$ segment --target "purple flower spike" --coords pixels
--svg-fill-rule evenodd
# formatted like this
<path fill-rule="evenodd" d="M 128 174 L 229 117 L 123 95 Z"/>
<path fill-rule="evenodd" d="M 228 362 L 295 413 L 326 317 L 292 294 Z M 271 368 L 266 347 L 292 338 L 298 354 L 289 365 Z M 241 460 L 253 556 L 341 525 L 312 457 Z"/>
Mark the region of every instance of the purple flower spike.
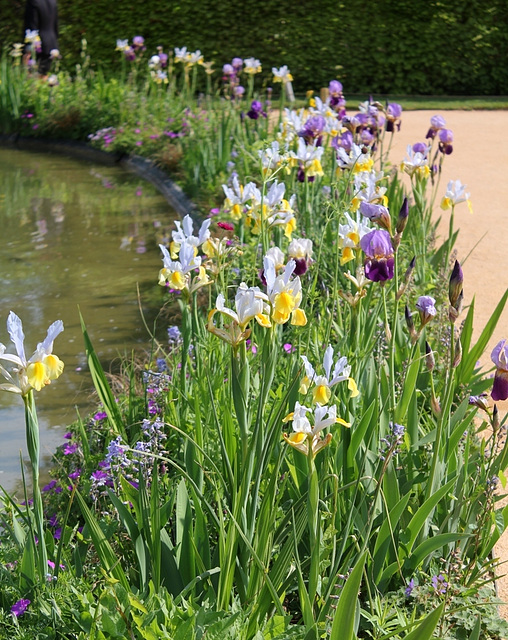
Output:
<path fill-rule="evenodd" d="M 11 612 L 15 617 L 19 617 L 25 613 L 28 607 L 31 603 L 32 602 L 28 599 L 19 599 L 11 608 Z"/>
<path fill-rule="evenodd" d="M 496 367 L 496 370 L 493 387 L 491 395 L 494 401 L 505 400 L 508 398 L 508 347 L 507 340 L 505 339 L 499 342 L 494 348 L 491 355 L 492 361 Z"/>
<path fill-rule="evenodd" d="M 364 264 L 366 278 L 375 282 L 382 282 L 393 278 L 394 274 L 394 251 L 389 232 L 383 229 L 371 231 L 360 239 L 360 245 L 367 257 Z"/>

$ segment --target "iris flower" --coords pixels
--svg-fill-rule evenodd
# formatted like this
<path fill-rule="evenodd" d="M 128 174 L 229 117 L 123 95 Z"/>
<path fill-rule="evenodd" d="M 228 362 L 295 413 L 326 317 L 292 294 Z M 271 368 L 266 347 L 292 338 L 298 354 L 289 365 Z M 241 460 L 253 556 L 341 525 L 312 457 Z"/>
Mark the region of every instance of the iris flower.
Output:
<path fill-rule="evenodd" d="M 290 260 L 280 276 L 276 276 L 275 264 L 271 258 L 265 256 L 264 261 L 264 275 L 267 285 L 267 293 L 271 307 L 271 318 L 277 324 L 286 324 L 291 317 L 291 324 L 298 326 L 304 326 L 308 323 L 305 311 L 299 308 L 302 299 L 301 282 L 298 276 L 293 279 L 291 278 L 296 266 L 295 260 Z"/>
<path fill-rule="evenodd" d="M 11 310 L 7 320 L 7 330 L 16 350 L 16 355 L 5 353 L 6 347 L 0 343 L 0 359 L 15 364 L 13 371 L 18 379 L 15 385 L 15 378 L 0 364 L 0 372 L 8 382 L 0 385 L 1 390 L 17 393 L 25 396 L 33 389 L 40 391 L 44 386 L 49 384 L 60 376 L 65 364 L 52 352 L 54 339 L 63 331 L 63 323 L 60 319 L 49 326 L 46 337 L 43 342 L 38 344 L 36 349 L 30 359 L 26 360 L 24 345 L 24 335 L 21 319 Z"/>
<path fill-rule="evenodd" d="M 335 385 L 342 381 L 348 380 L 348 387 L 352 392 L 351 397 L 356 397 L 359 393 L 354 379 L 350 377 L 351 367 L 347 362 L 347 358 L 337 353 L 337 360 L 333 367 L 334 349 L 330 344 L 324 353 L 323 365 L 324 375 L 317 375 L 313 367 L 306 356 L 301 356 L 304 364 L 306 374 L 300 386 L 300 393 L 307 393 L 310 385 L 314 385 L 313 396 L 313 401 L 323 406 L 329 403 L 331 396 L 331 388 Z"/>
<path fill-rule="evenodd" d="M 322 449 L 328 445 L 332 439 L 332 434 L 327 434 L 323 439 L 319 433 L 324 429 L 336 423 L 339 423 L 349 428 L 350 424 L 340 418 L 337 418 L 337 406 L 327 407 L 315 406 L 314 411 L 296 402 L 294 411 L 287 416 L 282 422 L 287 422 L 292 421 L 293 425 L 293 432 L 289 435 L 284 432 L 283 436 L 286 442 L 303 454 L 308 455 L 310 446 L 313 457 Z M 313 414 L 313 426 L 307 416 L 308 412 Z"/>
<path fill-rule="evenodd" d="M 357 213 L 356 220 L 355 220 L 347 213 L 345 213 L 347 223 L 343 225 L 339 225 L 339 245 L 342 249 L 342 254 L 340 260 L 340 264 L 343 265 L 355 258 L 355 250 L 358 250 L 361 238 L 372 230 L 369 226 L 365 224 L 362 216 Z"/>
<path fill-rule="evenodd" d="M 441 202 L 441 209 L 446 210 L 452 208 L 459 203 L 466 202 L 469 210 L 472 214 L 472 206 L 470 200 L 470 194 L 466 192 L 466 185 L 463 185 L 460 180 L 452 180 L 448 182 L 446 193 Z"/>
<path fill-rule="evenodd" d="M 167 248 L 161 244 L 159 246 L 163 254 L 163 267 L 159 273 L 159 285 L 163 286 L 168 285 L 173 289 L 180 291 L 186 290 L 192 292 L 203 286 L 211 283 L 206 273 L 204 267 L 201 266 L 201 257 L 195 255 L 195 247 L 185 241 L 180 247 L 179 256 L 179 260 L 172 260 Z M 198 274 L 193 280 L 191 277 L 191 272 L 198 269 Z"/>
<path fill-rule="evenodd" d="M 293 78 L 287 66 L 288 65 L 284 65 L 278 69 L 274 67 L 272 68 L 272 72 L 274 76 L 273 81 L 278 82 L 284 83 L 293 81 Z"/>
<path fill-rule="evenodd" d="M 394 274 L 394 251 L 389 232 L 383 229 L 378 229 L 364 235 L 359 244 L 366 255 L 364 266 L 365 270 L 365 276 L 370 280 L 376 282 L 382 282 L 393 278 Z"/>
<path fill-rule="evenodd" d="M 505 339 L 499 342 L 494 348 L 491 354 L 491 358 L 496 367 L 493 387 L 491 395 L 494 401 L 505 400 L 508 398 L 508 341 Z"/>
<path fill-rule="evenodd" d="M 197 237 L 193 235 L 194 231 L 193 221 L 190 215 L 186 215 L 181 223 L 179 220 L 175 221 L 176 231 L 172 232 L 173 241 L 171 244 L 171 257 L 176 260 L 180 246 L 184 243 L 191 245 L 196 248 L 200 246 L 208 240 L 210 236 L 209 228 L 211 223 L 211 219 L 208 219 L 203 222 L 198 233 Z"/>
<path fill-rule="evenodd" d="M 272 327 L 268 315 L 268 297 L 257 287 L 250 287 L 249 289 L 245 283 L 241 283 L 237 291 L 235 298 L 235 311 L 225 306 L 225 299 L 223 294 L 219 294 L 216 301 L 216 307 L 209 312 L 207 327 L 209 331 L 232 346 L 235 347 L 250 336 L 250 332 L 247 328 L 248 323 L 254 319 L 263 327 Z M 230 325 L 224 328 L 217 327 L 212 321 L 217 311 L 232 321 Z"/>

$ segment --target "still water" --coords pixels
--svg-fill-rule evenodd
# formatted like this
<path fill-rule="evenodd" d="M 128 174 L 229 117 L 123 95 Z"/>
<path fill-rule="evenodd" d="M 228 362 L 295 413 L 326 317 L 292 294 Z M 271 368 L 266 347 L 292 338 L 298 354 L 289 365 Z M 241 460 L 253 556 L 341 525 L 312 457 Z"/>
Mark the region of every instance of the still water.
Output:
<path fill-rule="evenodd" d="M 82 416 L 90 410 L 91 381 L 87 368 L 80 326 L 78 308 L 83 316 L 93 343 L 105 368 L 121 354 L 149 347 L 149 337 L 142 320 L 142 312 L 151 327 L 161 299 L 157 286 L 157 276 L 161 263 L 158 243 L 168 231 L 176 215 L 153 186 L 117 167 L 97 165 L 63 156 L 0 148 L 0 340 L 12 350 L 5 322 L 11 309 L 23 320 L 27 358 L 31 356 L 38 343 L 44 339 L 48 326 L 56 319 L 63 319 L 65 330 L 55 341 L 54 351 L 66 364 L 61 377 L 36 395 L 41 435 L 42 465 L 48 464 L 52 453 L 63 441 L 66 425 L 75 419 L 77 409 Z M 17 395 L 0 392 L 0 484 L 11 492 L 20 479 L 20 450 L 26 458 L 23 402 Z M 139 286 L 141 304 L 137 292 Z"/>

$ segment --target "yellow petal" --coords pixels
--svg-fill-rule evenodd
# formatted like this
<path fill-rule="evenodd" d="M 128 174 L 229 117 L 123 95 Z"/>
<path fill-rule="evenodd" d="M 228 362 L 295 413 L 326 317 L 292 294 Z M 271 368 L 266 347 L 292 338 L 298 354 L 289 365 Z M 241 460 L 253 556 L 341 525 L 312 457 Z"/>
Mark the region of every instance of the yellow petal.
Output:
<path fill-rule="evenodd" d="M 57 379 L 62 373 L 64 368 L 64 364 L 57 356 L 53 354 L 48 354 L 43 360 L 44 365 L 47 367 L 48 380 L 53 380 Z"/>
<path fill-rule="evenodd" d="M 291 324 L 295 326 L 305 326 L 307 323 L 307 318 L 304 310 L 300 309 L 293 310 Z"/>
<path fill-rule="evenodd" d="M 348 428 L 351 427 L 351 423 L 349 423 L 344 420 L 340 418 L 338 418 L 337 417 L 336 422 Z"/>
<path fill-rule="evenodd" d="M 354 379 L 350 377 L 349 379 L 348 377 L 348 388 L 351 392 L 351 398 L 357 397 L 359 395 L 359 391 L 357 387 L 356 383 Z"/>
<path fill-rule="evenodd" d="M 328 404 L 331 396 L 331 392 L 330 388 L 326 385 L 319 385 L 314 389 L 313 396 L 313 401 L 323 406 Z"/>
<path fill-rule="evenodd" d="M 32 388 L 39 392 L 42 388 L 44 386 L 50 382 L 48 375 L 47 368 L 42 362 L 38 361 L 29 364 L 26 371 L 28 382 Z"/>

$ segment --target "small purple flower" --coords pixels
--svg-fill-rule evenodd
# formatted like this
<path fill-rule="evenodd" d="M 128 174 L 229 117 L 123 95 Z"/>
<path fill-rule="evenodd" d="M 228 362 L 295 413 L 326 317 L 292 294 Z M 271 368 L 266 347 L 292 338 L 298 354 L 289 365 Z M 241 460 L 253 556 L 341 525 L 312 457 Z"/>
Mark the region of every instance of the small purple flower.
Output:
<path fill-rule="evenodd" d="M 251 109 L 247 112 L 247 116 L 251 119 L 257 120 L 260 116 L 267 117 L 266 113 L 263 110 L 263 106 L 261 102 L 257 100 L 253 100 L 251 104 Z"/>
<path fill-rule="evenodd" d="M 75 471 L 67 475 L 70 480 L 76 480 L 80 478 L 81 474 L 81 469 L 76 469 Z"/>
<path fill-rule="evenodd" d="M 430 296 L 420 296 L 416 303 L 416 307 L 419 312 L 420 316 L 421 326 L 425 326 L 437 313 L 435 306 L 435 299 Z"/>
<path fill-rule="evenodd" d="M 449 585 L 446 580 L 444 575 L 440 574 L 437 576 L 432 576 L 431 580 L 432 586 L 437 593 L 441 594 L 445 594 Z"/>
<path fill-rule="evenodd" d="M 63 447 L 63 451 L 64 455 L 71 455 L 75 453 L 78 449 L 78 444 L 74 442 L 70 442 Z"/>
<path fill-rule="evenodd" d="M 28 599 L 19 599 L 11 608 L 11 612 L 16 618 L 19 617 L 25 613 L 28 607 L 31 603 L 32 602 Z"/>
<path fill-rule="evenodd" d="M 53 480 L 51 481 L 40 490 L 43 492 L 48 492 L 53 490 L 56 485 L 56 480 Z"/>
<path fill-rule="evenodd" d="M 284 351 L 289 354 L 293 353 L 296 349 L 293 345 L 289 343 L 285 343 L 283 346 Z"/>
<path fill-rule="evenodd" d="M 99 411 L 93 416 L 93 420 L 95 421 L 99 421 L 107 418 L 107 413 L 103 411 Z"/>
<path fill-rule="evenodd" d="M 411 579 L 408 583 L 406 588 L 404 592 L 406 597 L 409 597 L 412 593 L 415 587 L 414 579 L 412 577 Z"/>
<path fill-rule="evenodd" d="M 235 97 L 240 98 L 244 95 L 245 91 L 245 89 L 243 86 L 239 85 L 237 87 L 236 85 L 233 91 Z"/>
<path fill-rule="evenodd" d="M 361 238 L 360 243 L 361 248 L 367 256 L 364 265 L 366 278 L 375 282 L 383 282 L 393 278 L 394 274 L 394 252 L 389 232 L 383 229 L 372 231 Z"/>
<path fill-rule="evenodd" d="M 242 69 L 243 65 L 243 59 L 238 57 L 234 57 L 232 61 L 232 68 L 237 72 Z"/>
<path fill-rule="evenodd" d="M 181 332 L 178 326 L 174 325 L 167 328 L 168 335 L 168 338 L 169 342 L 173 343 L 177 343 L 182 340 Z"/>
<path fill-rule="evenodd" d="M 494 401 L 505 400 L 508 398 L 508 344 L 506 339 L 503 339 L 495 346 L 491 354 L 491 358 L 496 368 L 493 387 L 491 395 Z"/>
<path fill-rule="evenodd" d="M 224 76 L 231 76 L 235 73 L 234 70 L 233 66 L 230 64 L 225 64 L 223 65 L 223 69 L 222 71 Z"/>

